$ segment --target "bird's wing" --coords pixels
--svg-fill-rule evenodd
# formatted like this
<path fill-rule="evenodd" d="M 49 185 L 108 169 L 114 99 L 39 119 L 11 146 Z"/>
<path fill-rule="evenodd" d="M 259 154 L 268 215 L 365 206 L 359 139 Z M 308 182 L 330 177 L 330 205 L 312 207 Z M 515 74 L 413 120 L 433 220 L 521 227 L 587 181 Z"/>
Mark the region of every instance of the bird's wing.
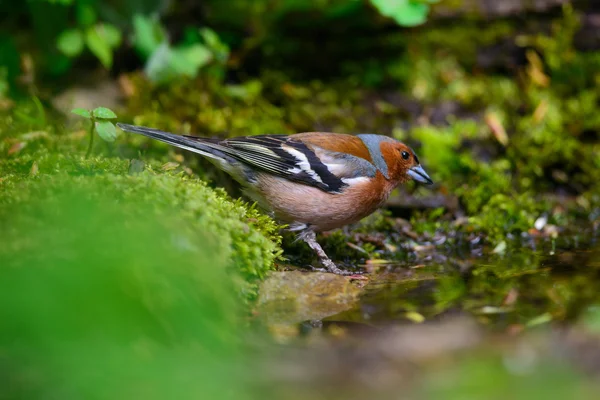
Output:
<path fill-rule="evenodd" d="M 144 135 L 199 154 L 229 163 L 238 161 L 254 170 L 263 171 L 296 182 L 315 187 L 330 193 L 341 193 L 344 188 L 361 180 L 375 175 L 375 168 L 369 161 L 351 154 L 336 151 L 329 145 L 322 141 L 309 139 L 315 136 L 310 134 L 290 135 L 268 135 L 241 137 L 222 140 L 175 134 L 150 128 L 118 123 L 118 126 L 123 130 Z M 354 142 L 353 135 L 339 135 L 337 141 Z"/>
<path fill-rule="evenodd" d="M 340 193 L 347 185 L 340 176 L 333 173 L 328 167 L 317 155 L 312 147 L 303 142 L 284 135 L 265 135 L 261 136 L 238 137 L 218 142 L 219 150 L 257 169 L 300 183 L 316 187 L 329 193 Z"/>
<path fill-rule="evenodd" d="M 341 179 L 345 184 L 354 184 L 376 176 L 377 169 L 372 160 L 371 154 L 364 142 L 357 136 L 345 134 L 335 134 L 320 132 L 309 132 L 297 134 L 290 136 L 291 139 L 301 141 L 313 150 L 322 163 L 335 175 Z"/>

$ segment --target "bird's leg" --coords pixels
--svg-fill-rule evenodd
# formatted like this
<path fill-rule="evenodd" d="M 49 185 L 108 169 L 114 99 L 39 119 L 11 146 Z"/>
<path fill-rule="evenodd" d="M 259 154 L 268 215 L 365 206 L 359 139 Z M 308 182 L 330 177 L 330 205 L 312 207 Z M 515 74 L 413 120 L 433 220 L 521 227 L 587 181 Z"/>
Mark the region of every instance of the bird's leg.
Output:
<path fill-rule="evenodd" d="M 345 271 L 337 267 L 335 263 L 330 259 L 320 245 L 316 240 L 316 235 L 314 231 L 310 230 L 304 230 L 299 236 L 299 238 L 306 242 L 310 248 L 314 250 L 317 254 L 321 263 L 329 272 L 340 275 L 352 275 L 353 273 L 349 271 Z"/>

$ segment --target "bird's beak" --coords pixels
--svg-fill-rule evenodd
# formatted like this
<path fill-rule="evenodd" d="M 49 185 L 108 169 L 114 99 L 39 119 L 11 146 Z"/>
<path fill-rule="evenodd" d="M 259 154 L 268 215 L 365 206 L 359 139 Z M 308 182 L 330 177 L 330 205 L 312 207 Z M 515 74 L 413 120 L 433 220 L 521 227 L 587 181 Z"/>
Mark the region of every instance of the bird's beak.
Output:
<path fill-rule="evenodd" d="M 432 185 L 434 183 L 425 171 L 420 165 L 416 165 L 418 166 L 411 167 L 407 172 L 408 175 L 413 179 L 418 182 L 424 183 L 428 185 Z"/>

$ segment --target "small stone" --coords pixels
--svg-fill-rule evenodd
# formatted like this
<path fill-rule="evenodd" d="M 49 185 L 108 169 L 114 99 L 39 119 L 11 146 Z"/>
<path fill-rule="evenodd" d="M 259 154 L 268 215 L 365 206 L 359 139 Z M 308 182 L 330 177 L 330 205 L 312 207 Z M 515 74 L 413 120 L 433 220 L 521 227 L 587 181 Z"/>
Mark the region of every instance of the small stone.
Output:
<path fill-rule="evenodd" d="M 541 231 L 546 225 L 548 220 L 547 216 L 543 215 L 542 215 L 535 221 L 534 226 L 536 230 Z"/>
<path fill-rule="evenodd" d="M 265 316 L 271 323 L 296 323 L 308 320 L 320 320 L 326 317 L 337 314 L 354 306 L 362 289 L 347 277 L 329 273 L 292 271 L 281 271 L 272 273 L 260 286 L 257 307 L 261 315 Z"/>

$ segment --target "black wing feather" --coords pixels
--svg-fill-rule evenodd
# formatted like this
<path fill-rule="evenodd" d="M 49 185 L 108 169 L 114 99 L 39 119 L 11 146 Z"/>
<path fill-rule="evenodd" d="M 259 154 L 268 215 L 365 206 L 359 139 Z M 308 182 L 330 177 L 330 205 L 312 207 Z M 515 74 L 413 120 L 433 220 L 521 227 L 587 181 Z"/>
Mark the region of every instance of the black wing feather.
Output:
<path fill-rule="evenodd" d="M 285 135 L 260 135 L 258 136 L 239 137 L 213 142 L 219 150 L 238 160 L 254 167 L 290 180 L 316 187 L 328 192 L 334 193 L 339 192 L 347 185 L 327 168 L 307 145 L 299 141 L 294 140 Z M 310 174 L 300 168 L 301 160 L 284 149 L 284 145 L 296 150 L 305 156 L 312 171 L 319 177 L 320 181 Z M 199 140 L 205 139 L 191 136 L 187 137 Z"/>
<path fill-rule="evenodd" d="M 261 170 L 274 175 L 283 177 L 289 180 L 315 187 L 330 193 L 339 193 L 346 185 L 339 176 L 334 175 L 309 146 L 286 135 L 265 135 L 241 137 L 223 140 L 184 135 L 178 135 L 150 128 L 117 123 L 120 128 L 127 131 L 144 135 L 184 149 L 194 151 L 203 155 L 235 162 L 235 160 L 247 165 L 252 169 Z M 290 148 L 300 153 L 301 157 L 290 153 L 286 148 Z"/>

